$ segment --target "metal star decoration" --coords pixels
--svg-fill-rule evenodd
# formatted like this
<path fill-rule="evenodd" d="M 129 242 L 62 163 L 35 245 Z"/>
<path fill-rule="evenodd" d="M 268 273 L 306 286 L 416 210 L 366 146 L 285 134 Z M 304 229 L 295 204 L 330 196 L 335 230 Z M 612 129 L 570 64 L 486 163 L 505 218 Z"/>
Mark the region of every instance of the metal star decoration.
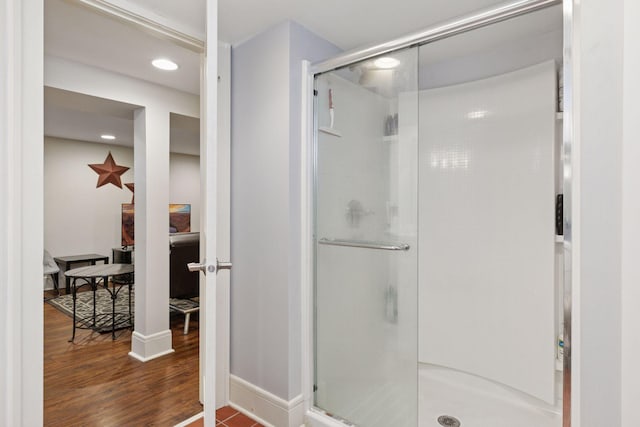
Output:
<path fill-rule="evenodd" d="M 96 188 L 97 188 L 110 183 L 122 189 L 121 175 L 131 168 L 128 167 L 120 166 L 116 164 L 110 151 L 103 164 L 89 164 L 88 166 L 96 172 L 99 176 Z"/>
<path fill-rule="evenodd" d="M 134 204 L 134 191 L 135 187 L 134 183 L 127 183 L 123 184 L 132 192 L 132 199 L 131 204 Z"/>

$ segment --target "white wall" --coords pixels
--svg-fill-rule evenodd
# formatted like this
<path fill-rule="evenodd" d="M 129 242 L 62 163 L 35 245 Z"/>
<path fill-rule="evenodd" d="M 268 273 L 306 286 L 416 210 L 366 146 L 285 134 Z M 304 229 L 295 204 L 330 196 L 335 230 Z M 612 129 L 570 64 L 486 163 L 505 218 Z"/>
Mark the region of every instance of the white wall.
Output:
<path fill-rule="evenodd" d="M 133 181 L 133 148 L 46 137 L 44 147 L 44 246 L 54 257 L 86 253 L 97 253 L 111 257 L 111 248 L 120 246 L 121 238 L 121 203 L 131 203 L 132 194 L 123 184 Z M 170 157 L 170 203 L 190 203 L 192 211 L 191 218 L 192 231 L 199 231 L 200 203 L 199 157 L 172 153 Z M 98 175 L 86 165 L 93 163 L 102 163 L 110 150 L 117 165 L 130 167 L 122 176 L 123 189 L 110 184 L 96 188 Z"/>
<path fill-rule="evenodd" d="M 300 81 L 298 76 L 302 59 L 317 61 L 337 53 L 338 49 L 295 24 L 285 22 L 232 49 L 232 173 L 231 208 L 232 212 L 231 255 L 234 265 L 231 275 L 232 306 L 231 373 L 285 400 L 289 400 L 301 393 L 300 297 L 299 266 L 300 229 L 299 170 L 300 120 Z"/>
<path fill-rule="evenodd" d="M 640 393 L 640 324 L 640 285 L 640 264 L 637 259 L 640 252 L 640 170 L 638 166 L 640 162 L 640 126 L 640 111 L 637 101 L 640 97 L 640 37 L 640 27 L 636 24 L 640 19 L 640 3 L 636 0 L 626 0 L 624 14 L 624 105 L 624 120 L 622 156 L 623 162 L 622 243 L 622 374 L 622 409 L 621 414 L 623 427 L 631 427 L 640 425 L 640 409 L 637 404 Z"/>
<path fill-rule="evenodd" d="M 301 190 L 301 146 L 308 142 L 301 139 L 302 60 L 307 60 L 313 62 L 322 60 L 333 56 L 340 52 L 338 48 L 322 39 L 295 22 L 290 22 L 289 101 L 289 136 L 290 140 L 289 149 L 289 255 L 289 309 L 290 313 L 289 328 L 289 383 L 290 397 L 301 393 L 302 373 L 302 319 L 300 271 L 301 272 L 300 257 L 302 237 L 300 233 L 300 227 L 302 215 L 300 198 Z"/>
<path fill-rule="evenodd" d="M 199 96 L 191 94 L 112 72 L 58 57 L 46 55 L 44 59 L 45 72 L 44 79 L 45 85 L 52 87 L 144 107 L 149 106 L 154 106 L 166 111 L 191 117 L 199 117 Z"/>
<path fill-rule="evenodd" d="M 44 151 L 44 246 L 54 257 L 87 253 L 96 253 L 111 257 L 111 248 L 120 246 L 121 203 L 131 203 L 131 192 L 123 186 L 125 182 L 133 182 L 133 150 L 125 147 L 49 138 L 45 138 Z M 93 163 L 102 163 L 110 150 L 117 164 L 131 168 L 122 175 L 123 190 L 109 184 L 96 189 L 98 175 L 86 165 Z"/>
<path fill-rule="evenodd" d="M 194 232 L 200 231 L 200 216 L 201 212 L 200 195 L 200 160 L 199 156 L 195 156 L 175 153 L 170 153 L 170 204 L 179 203 L 191 204 L 191 231 Z"/>
<path fill-rule="evenodd" d="M 539 398 L 551 405 L 555 404 L 555 310 L 556 306 L 554 205 L 555 186 L 556 70 L 553 60 L 491 78 L 420 92 L 420 205 L 419 240 L 420 316 L 419 333 L 421 362 L 444 366 L 494 380 Z M 469 113 L 477 111 L 480 105 L 486 116 L 468 117 Z"/>
<path fill-rule="evenodd" d="M 231 373 L 283 398 L 289 399 L 288 346 L 288 215 L 288 180 L 289 120 L 288 25 L 280 25 L 232 50 L 232 68 L 231 235 L 231 258 L 235 266 L 231 271 L 231 325 Z"/>
<path fill-rule="evenodd" d="M 572 212 L 579 212 L 578 225 L 579 239 L 573 241 L 574 249 L 579 251 L 578 271 L 574 272 L 574 317 L 579 328 L 573 330 L 574 372 L 574 389 L 579 393 L 580 405 L 578 409 L 580 427 L 621 426 L 621 254 L 622 133 L 623 117 L 623 1 L 600 1 L 575 2 L 580 41 L 573 51 L 578 79 L 575 86 L 579 97 L 574 100 L 577 114 L 575 128 L 578 133 L 577 144 L 572 155 L 579 156 L 579 169 L 573 172 L 580 191 Z M 636 181 L 627 184 L 637 185 Z"/>

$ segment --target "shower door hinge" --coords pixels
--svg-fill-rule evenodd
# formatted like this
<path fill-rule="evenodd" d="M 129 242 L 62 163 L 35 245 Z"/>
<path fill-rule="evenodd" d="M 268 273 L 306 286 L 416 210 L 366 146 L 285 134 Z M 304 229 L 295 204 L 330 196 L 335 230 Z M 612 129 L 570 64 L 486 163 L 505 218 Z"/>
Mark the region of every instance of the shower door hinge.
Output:
<path fill-rule="evenodd" d="M 318 389 L 317 385 L 314 384 L 313 387 L 313 392 L 316 392 Z"/>
<path fill-rule="evenodd" d="M 318 92 L 315 88 L 313 91 L 313 95 L 316 96 L 318 95 Z"/>
<path fill-rule="evenodd" d="M 555 229 L 556 235 L 561 236 L 563 235 L 563 222 L 564 218 L 563 213 L 564 215 L 563 208 L 563 194 L 556 195 L 555 214 Z"/>

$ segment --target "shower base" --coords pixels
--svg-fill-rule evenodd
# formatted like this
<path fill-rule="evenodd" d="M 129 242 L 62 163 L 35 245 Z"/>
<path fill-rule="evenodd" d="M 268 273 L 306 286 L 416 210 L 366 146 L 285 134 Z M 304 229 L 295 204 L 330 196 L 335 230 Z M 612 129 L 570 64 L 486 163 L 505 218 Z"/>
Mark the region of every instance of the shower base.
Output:
<path fill-rule="evenodd" d="M 444 416 L 453 417 L 460 421 L 460 427 L 562 427 L 561 405 L 558 401 L 555 406 L 548 405 L 534 398 L 487 380 L 457 371 L 432 365 L 420 364 L 419 373 L 419 427 L 441 427 L 438 418 Z"/>

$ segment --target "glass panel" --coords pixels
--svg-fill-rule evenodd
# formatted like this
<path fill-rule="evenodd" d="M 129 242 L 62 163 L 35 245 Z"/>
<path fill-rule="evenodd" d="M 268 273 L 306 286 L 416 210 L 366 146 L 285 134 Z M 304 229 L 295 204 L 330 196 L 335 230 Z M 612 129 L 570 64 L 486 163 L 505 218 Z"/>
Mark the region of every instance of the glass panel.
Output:
<path fill-rule="evenodd" d="M 558 115 L 557 66 L 562 57 L 562 12 L 558 6 L 420 47 L 420 91 L 419 270 L 419 373 L 421 425 L 435 425 L 439 416 L 448 415 L 459 419 L 461 425 L 539 427 L 559 427 L 561 422 L 561 371 L 557 370 L 557 343 L 563 327 L 559 313 L 562 278 L 558 273 L 562 264 L 561 245 L 555 244 L 555 194 L 561 191 L 559 155 L 561 119 Z"/>
<path fill-rule="evenodd" d="M 317 161 L 316 180 L 315 374 L 315 406 L 334 416 L 365 427 L 417 426 L 417 140 L 418 136 L 417 49 L 413 48 L 352 65 L 347 68 L 323 74 L 316 78 Z"/>

